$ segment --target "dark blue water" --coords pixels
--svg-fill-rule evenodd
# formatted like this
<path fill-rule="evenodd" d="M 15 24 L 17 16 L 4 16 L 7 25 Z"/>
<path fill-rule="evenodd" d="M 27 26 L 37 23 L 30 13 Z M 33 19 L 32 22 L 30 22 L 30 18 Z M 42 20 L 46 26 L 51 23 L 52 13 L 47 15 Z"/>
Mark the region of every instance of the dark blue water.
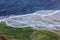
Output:
<path fill-rule="evenodd" d="M 40 10 L 60 10 L 60 2 L 54 2 L 50 0 L 0 0 L 0 16 L 10 15 L 14 15 L 12 14 L 16 15 L 20 15 L 24 14 L 33 13 Z"/>

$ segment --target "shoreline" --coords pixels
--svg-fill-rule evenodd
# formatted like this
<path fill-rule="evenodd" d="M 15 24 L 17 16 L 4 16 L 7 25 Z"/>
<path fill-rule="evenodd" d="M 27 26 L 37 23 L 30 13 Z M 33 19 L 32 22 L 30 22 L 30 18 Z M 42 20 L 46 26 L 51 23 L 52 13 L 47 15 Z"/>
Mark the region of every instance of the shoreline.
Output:
<path fill-rule="evenodd" d="M 26 16 L 32 15 L 30 16 L 38 15 L 42 17 L 49 16 L 55 14 L 60 11 L 60 10 L 56 10 L 56 11 L 50 14 L 46 15 L 37 14 L 37 12 L 29 14 L 21 15 L 19 15 L 15 16 L 17 15 L 10 16 L 7 18 L 0 19 L 0 22 L 5 22 L 8 26 L 12 26 L 13 27 L 12 25 L 8 24 L 8 20 L 12 18 L 19 17 L 23 17 L 23 19 L 25 15 Z M 54 30 L 54 26 L 59 26 L 60 26 L 60 25 L 56 25 L 52 26 L 54 25 L 50 25 L 50 29 L 53 28 Z M 49 27 L 47 27 L 49 24 L 45 25 L 41 25 L 44 26 L 49 29 Z M 18 28 L 24 28 L 22 27 L 15 27 Z M 12 21 L 11 19 L 10 21 Z M 19 21 L 18 20 L 18 22 L 19 22 Z M 31 25 L 31 24 L 30 23 L 30 25 Z M 34 25 L 34 27 L 35 27 L 35 26 Z M 37 28 L 37 27 L 36 26 L 36 28 Z"/>

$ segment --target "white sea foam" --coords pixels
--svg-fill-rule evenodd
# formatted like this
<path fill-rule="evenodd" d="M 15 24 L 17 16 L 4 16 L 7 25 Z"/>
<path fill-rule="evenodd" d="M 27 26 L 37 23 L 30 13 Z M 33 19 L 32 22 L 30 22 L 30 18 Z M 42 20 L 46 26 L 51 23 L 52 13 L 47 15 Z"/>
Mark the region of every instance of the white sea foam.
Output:
<path fill-rule="evenodd" d="M 7 25 L 12 27 L 16 27 L 16 28 L 23 28 L 23 27 L 33 27 L 33 28 L 37 28 L 41 26 L 43 26 L 44 28 L 47 28 L 48 30 L 55 30 L 59 28 L 60 29 L 60 16 L 57 15 L 60 15 L 60 10 L 51 10 L 51 11 L 49 10 L 50 12 L 48 12 L 48 10 L 46 10 L 44 11 L 43 9 L 42 11 L 38 11 L 34 13 L 31 13 L 31 14 L 25 14 L 25 15 L 10 16 L 8 18 L 5 18 L 3 19 L 6 22 Z M 44 13 L 47 13 L 47 14 L 44 14 Z M 43 13 L 43 14 L 42 14 Z"/>

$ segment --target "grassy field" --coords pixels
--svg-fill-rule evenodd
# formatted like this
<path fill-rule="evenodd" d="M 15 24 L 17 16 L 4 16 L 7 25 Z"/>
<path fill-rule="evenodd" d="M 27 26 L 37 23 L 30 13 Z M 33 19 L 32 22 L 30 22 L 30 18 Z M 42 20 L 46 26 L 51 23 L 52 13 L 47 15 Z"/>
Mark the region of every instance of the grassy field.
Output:
<path fill-rule="evenodd" d="M 6 26 L 7 25 L 3 22 L 1 23 L 0 24 L 0 32 L 4 32 L 9 39 L 12 40 L 32 40 L 35 34 L 35 39 L 38 40 L 60 40 L 60 36 L 56 34 L 46 30 L 40 30 L 42 31 L 35 30 L 31 28 L 14 28 Z"/>

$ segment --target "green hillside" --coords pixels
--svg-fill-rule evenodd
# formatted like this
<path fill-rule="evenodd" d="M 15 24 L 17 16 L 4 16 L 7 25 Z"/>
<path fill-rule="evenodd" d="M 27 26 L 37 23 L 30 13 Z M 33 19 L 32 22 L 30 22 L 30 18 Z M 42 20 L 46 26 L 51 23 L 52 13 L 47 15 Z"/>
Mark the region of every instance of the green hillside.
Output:
<path fill-rule="evenodd" d="M 60 36 L 59 36 L 56 34 L 49 31 L 43 30 L 40 31 L 32 29 L 33 28 L 14 28 L 6 26 L 7 25 L 3 22 L 1 23 L 0 24 L 0 32 L 4 32 L 9 39 L 12 40 L 35 40 L 33 39 L 38 40 L 60 40 Z"/>

